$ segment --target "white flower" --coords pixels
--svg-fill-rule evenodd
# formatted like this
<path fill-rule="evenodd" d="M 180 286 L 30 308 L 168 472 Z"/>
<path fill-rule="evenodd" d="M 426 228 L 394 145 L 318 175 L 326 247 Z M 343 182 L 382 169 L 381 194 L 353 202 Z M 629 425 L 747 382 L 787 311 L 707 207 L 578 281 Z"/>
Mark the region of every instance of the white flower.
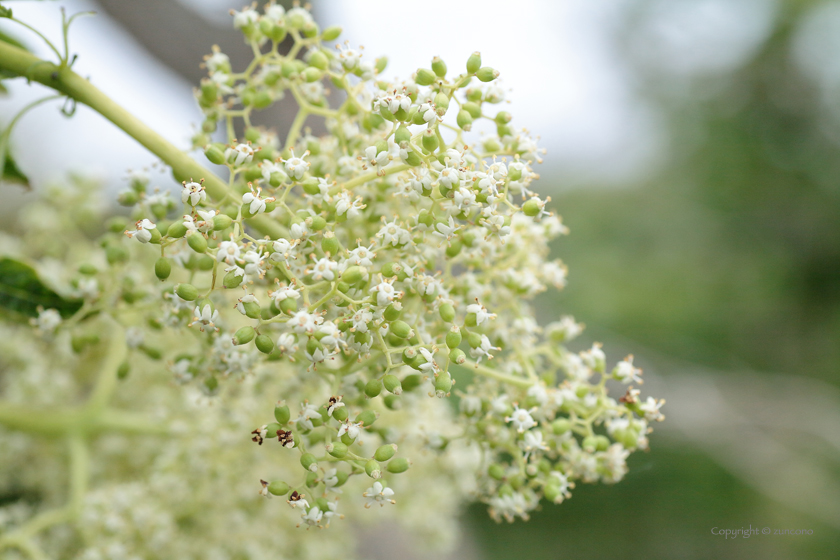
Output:
<path fill-rule="evenodd" d="M 326 257 L 325 257 L 318 260 L 314 266 L 312 272 L 313 279 L 317 281 L 323 280 L 332 281 L 335 279 L 335 273 L 338 267 L 338 263 L 335 262 Z"/>
<path fill-rule="evenodd" d="M 509 522 L 513 522 L 517 515 L 526 521 L 529 517 L 527 513 L 531 509 L 524 496 L 521 493 L 515 492 L 512 494 L 507 494 L 503 496 L 495 496 L 489 500 L 490 514 L 498 522 L 502 516 Z"/>
<path fill-rule="evenodd" d="M 386 306 L 392 302 L 396 298 L 401 297 L 401 292 L 397 292 L 393 286 L 393 280 L 389 281 L 387 280 L 383 280 L 371 288 L 371 293 L 375 293 L 377 297 L 377 306 L 382 307 Z"/>
<path fill-rule="evenodd" d="M 151 230 L 156 228 L 156 224 L 147 219 L 138 220 L 135 225 L 136 229 L 135 231 L 126 230 L 124 233 L 128 238 L 135 238 L 140 242 L 145 244 L 151 240 L 152 236 Z"/>
<path fill-rule="evenodd" d="M 505 418 L 505 422 L 511 422 L 516 428 L 519 433 L 521 433 L 537 425 L 537 423 L 532 417 L 528 410 L 522 409 L 515 405 L 513 413 L 509 416 Z"/>
<path fill-rule="evenodd" d="M 250 303 L 255 303 L 259 304 L 257 298 L 252 294 L 247 294 L 238 300 L 237 304 L 235 305 L 235 309 L 244 316 L 246 314 L 246 310 L 243 304 Z"/>
<path fill-rule="evenodd" d="M 346 70 L 353 70 L 359 63 L 361 57 L 361 53 L 351 48 L 347 45 L 339 45 L 339 59 Z"/>
<path fill-rule="evenodd" d="M 281 286 L 276 291 L 268 293 L 274 300 L 277 307 L 283 301 L 287 299 L 299 299 L 300 295 L 299 290 L 291 286 Z"/>
<path fill-rule="evenodd" d="M 234 166 L 240 166 L 251 162 L 254 155 L 254 151 L 249 144 L 237 144 L 236 146 L 232 146 L 227 148 L 224 155 L 226 161 Z"/>
<path fill-rule="evenodd" d="M 314 419 L 321 419 L 321 415 L 318 409 L 314 406 L 308 403 L 302 403 L 301 406 L 302 407 L 298 417 L 295 421 L 297 424 L 299 429 L 308 430 L 312 430 L 314 426 L 311 420 Z"/>
<path fill-rule="evenodd" d="M 547 391 L 545 385 L 537 383 L 533 385 L 528 389 L 527 394 L 529 397 L 533 397 L 536 402 L 541 406 L 546 404 L 549 400 L 549 396 Z"/>
<path fill-rule="evenodd" d="M 337 215 L 342 215 L 346 213 L 348 218 L 354 218 L 361 215 L 361 210 L 367 206 L 362 203 L 361 197 L 351 198 L 351 194 L 345 191 L 336 196 L 336 211 Z"/>
<path fill-rule="evenodd" d="M 468 305 L 466 309 L 466 313 L 474 313 L 476 316 L 476 325 L 479 326 L 485 321 L 489 319 L 495 319 L 497 314 L 489 313 L 485 307 L 477 302 L 476 303 Z"/>
<path fill-rule="evenodd" d="M 475 395 L 465 395 L 461 397 L 459 405 L 460 410 L 466 414 L 472 415 L 480 411 L 482 407 L 482 402 L 481 398 Z"/>
<path fill-rule="evenodd" d="M 407 243 L 412 239 L 409 232 L 396 224 L 396 221 L 392 221 L 384 224 L 376 235 L 383 240 L 383 244 L 395 246 Z"/>
<path fill-rule="evenodd" d="M 305 152 L 303 156 L 299 157 L 295 156 L 293 150 L 291 150 L 291 156 L 289 159 L 283 160 L 287 174 L 297 180 L 301 179 L 308 169 L 311 164 L 302 158 L 307 156 L 309 152 Z"/>
<path fill-rule="evenodd" d="M 138 327 L 133 327 L 126 328 L 125 333 L 125 338 L 127 347 L 131 349 L 135 349 L 143 346 L 144 342 L 144 334 L 142 330 Z"/>
<path fill-rule="evenodd" d="M 420 370 L 427 374 L 431 374 L 432 372 L 437 371 L 438 367 L 434 359 L 433 353 L 424 347 L 421 347 L 417 349 L 425 360 L 425 363 L 419 366 Z"/>
<path fill-rule="evenodd" d="M 326 488 L 325 488 L 327 492 L 331 492 L 339 494 L 344 492 L 336 486 L 340 483 L 337 474 L 337 469 L 330 469 L 325 472 L 323 480 Z"/>
<path fill-rule="evenodd" d="M 368 508 L 372 505 L 378 504 L 383 507 L 387 501 L 394 505 L 396 501 L 390 498 L 395 494 L 393 490 L 384 486 L 383 482 L 375 481 L 372 487 L 367 489 L 363 494 L 367 501 L 364 507 Z"/>
<path fill-rule="evenodd" d="M 361 435 L 361 431 L 363 426 L 362 422 L 357 423 L 353 423 L 348 419 L 345 423 L 341 425 L 338 431 L 338 437 L 340 438 L 346 433 L 350 438 L 355 440 Z"/>
<path fill-rule="evenodd" d="M 218 262 L 224 262 L 232 266 L 240 256 L 241 249 L 237 243 L 231 240 L 232 241 L 223 241 L 219 243 L 218 249 L 216 257 Z"/>
<path fill-rule="evenodd" d="M 186 182 L 187 181 L 182 182 L 183 187 L 181 194 L 181 199 L 184 204 L 190 203 L 189 204 L 194 207 L 206 200 L 206 194 L 202 178 L 202 183 L 192 182 L 194 181 Z"/>
<path fill-rule="evenodd" d="M 623 383 L 628 384 L 632 382 L 641 384 L 643 381 L 641 377 L 642 370 L 633 365 L 633 355 L 628 355 L 625 359 L 617 363 L 612 373 L 615 378 Z"/>
<path fill-rule="evenodd" d="M 61 323 L 62 319 L 59 313 L 56 309 L 48 309 L 38 308 L 38 317 L 30 319 L 30 323 L 36 328 L 43 333 L 53 333 Z"/>
<path fill-rule="evenodd" d="M 362 246 L 360 241 L 358 247 L 350 251 L 347 261 L 355 265 L 367 267 L 372 266 L 372 261 L 377 255 L 371 250 L 373 246 L 367 247 Z"/>
<path fill-rule="evenodd" d="M 353 326 L 352 328 L 356 331 L 364 333 L 368 331 L 368 324 L 373 318 L 373 313 L 366 307 L 355 312 L 351 319 Z"/>
<path fill-rule="evenodd" d="M 295 335 L 288 333 L 283 333 L 278 337 L 276 349 L 281 353 L 291 352 L 295 352 L 297 349 Z"/>
<path fill-rule="evenodd" d="M 305 310 L 301 310 L 292 314 L 288 322 L 296 332 L 304 334 L 312 334 L 323 321 L 323 318 L 319 315 L 311 314 Z"/>
<path fill-rule="evenodd" d="M 280 239 L 273 242 L 272 246 L 274 252 L 270 255 L 270 259 L 276 261 L 286 261 L 290 259 L 294 246 L 292 243 L 285 239 Z"/>
<path fill-rule="evenodd" d="M 542 432 L 536 430 L 534 431 L 529 431 L 525 432 L 523 441 L 520 442 L 520 446 L 526 453 L 526 458 L 536 451 L 548 451 L 548 446 L 544 441 Z"/>
<path fill-rule="evenodd" d="M 250 192 L 243 194 L 242 199 L 243 203 L 249 204 L 249 210 L 250 214 L 255 215 L 266 211 L 266 204 L 275 200 L 274 197 L 261 198 L 261 188 L 257 187 L 256 190 L 251 185 Z"/>
<path fill-rule="evenodd" d="M 257 11 L 251 8 L 247 8 L 233 14 L 233 19 L 234 27 L 238 29 L 250 26 L 256 23 L 259 19 L 259 15 Z"/>
<path fill-rule="evenodd" d="M 448 224 L 443 222 L 439 222 L 435 224 L 435 228 L 434 235 L 441 237 L 448 242 L 449 242 L 454 235 L 460 228 L 455 224 L 452 216 L 449 216 Z"/>
<path fill-rule="evenodd" d="M 645 419 L 649 421 L 660 421 L 664 420 L 664 416 L 659 410 L 665 403 L 665 399 L 657 400 L 649 396 L 645 402 L 639 404 L 639 408 L 644 414 Z"/>
<path fill-rule="evenodd" d="M 193 322 L 198 322 L 205 326 L 214 327 L 216 322 L 218 319 L 218 310 L 214 310 L 209 303 L 203 306 L 203 308 L 197 305 L 194 310 Z"/>
<path fill-rule="evenodd" d="M 470 355 L 478 360 L 475 361 L 480 362 L 485 357 L 490 358 L 494 357 L 490 354 L 490 350 L 500 350 L 500 348 L 492 346 L 490 340 L 486 335 L 482 334 L 480 340 L 479 346 L 475 348 L 470 348 Z"/>
<path fill-rule="evenodd" d="M 605 354 L 601 349 L 601 343 L 594 343 L 591 349 L 586 351 L 580 352 L 580 356 L 584 364 L 588 367 L 596 371 L 603 371 L 605 366 L 606 358 Z"/>
<path fill-rule="evenodd" d="M 546 326 L 545 330 L 548 337 L 557 339 L 564 342 L 572 340 L 581 334 L 585 325 L 577 323 L 572 316 L 563 316 L 559 321 L 553 322 Z"/>
<path fill-rule="evenodd" d="M 320 510 L 318 506 L 313 506 L 308 512 L 302 515 L 302 519 L 310 526 L 317 525 L 319 524 L 323 516 L 323 514 Z"/>

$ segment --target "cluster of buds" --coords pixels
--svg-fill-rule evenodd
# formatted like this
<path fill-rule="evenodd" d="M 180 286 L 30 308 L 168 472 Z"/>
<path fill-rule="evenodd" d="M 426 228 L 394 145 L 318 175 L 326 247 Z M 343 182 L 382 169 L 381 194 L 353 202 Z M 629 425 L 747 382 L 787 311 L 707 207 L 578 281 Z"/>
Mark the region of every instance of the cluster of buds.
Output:
<path fill-rule="evenodd" d="M 212 163 L 228 167 L 235 194 L 213 200 L 200 180 L 183 182 L 182 211 L 136 184 L 120 200 L 135 207 L 137 223 L 125 235 L 161 250 L 153 271 L 163 285 L 156 324 L 169 329 L 198 329 L 192 348 L 184 348 L 169 362 L 178 382 L 199 384 L 208 395 L 220 394 L 224 380 L 244 376 L 266 363 L 281 374 L 317 382 L 321 389 L 308 395 L 275 395 L 299 404 L 296 417 L 284 402 L 276 405 L 272 422 L 242 430 L 280 461 L 299 461 L 300 480 L 260 480 L 261 495 L 285 497 L 307 526 L 326 526 L 337 510 L 330 498 L 352 477 L 369 477 L 371 485 L 363 494 L 368 506 L 392 504 L 394 492 L 382 477 L 405 473 L 412 462 L 397 454 L 396 436 L 387 424 L 389 411 L 415 406 L 418 399 L 459 397 L 458 438 L 429 437 L 428 447 L 441 450 L 452 444 L 476 447 L 484 457 L 478 477 L 480 495 L 496 519 L 526 518 L 542 499 L 558 503 L 569 497 L 575 482 L 618 482 L 626 472 L 626 458 L 632 451 L 646 448 L 651 422 L 661 420 L 661 401 L 641 398 L 632 385 L 618 401 L 609 395 L 609 386 L 642 382 L 630 356 L 610 368 L 599 344 L 576 354 L 565 347 L 583 328 L 568 316 L 543 328 L 536 323 L 533 297 L 550 287 L 563 288 L 567 270 L 561 261 L 548 259 L 550 241 L 568 231 L 533 188 L 542 152 L 526 130 L 514 127 L 510 113 L 497 109 L 506 96 L 497 81 L 500 74 L 473 52 L 458 73 L 437 57 L 402 82 L 382 79 L 386 58 L 369 59 L 347 43 L 331 48 L 341 29 L 320 30 L 306 10 L 269 5 L 262 13 L 250 7 L 234 14 L 234 22 L 258 55 L 244 72 L 236 72 L 218 48 L 204 60 L 208 74 L 194 94 L 206 118 L 194 142 Z M 300 113 L 282 143 L 275 132 L 251 126 L 250 115 L 288 94 L 295 98 Z M 322 118 L 328 134 L 317 137 L 302 125 L 309 117 Z M 474 139 L 468 133 L 482 120 L 496 132 Z M 210 142 L 220 123 L 226 123 L 227 143 Z M 277 45 L 289 36 L 294 41 L 289 54 L 280 54 Z M 337 106 L 327 97 L 326 82 L 341 96 Z M 238 120 L 243 122 L 244 138 L 233 137 Z"/>

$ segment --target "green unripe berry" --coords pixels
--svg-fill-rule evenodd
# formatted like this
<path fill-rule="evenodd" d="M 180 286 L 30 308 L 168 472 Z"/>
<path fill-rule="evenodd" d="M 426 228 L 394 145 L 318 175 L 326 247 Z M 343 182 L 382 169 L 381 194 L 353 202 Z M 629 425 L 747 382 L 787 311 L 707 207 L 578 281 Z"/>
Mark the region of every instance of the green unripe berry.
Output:
<path fill-rule="evenodd" d="M 391 374 L 386 374 L 383 379 L 383 384 L 386 390 L 395 395 L 400 395 L 402 392 L 402 388 L 401 384 L 399 380 L 395 375 Z"/>
<path fill-rule="evenodd" d="M 422 144 L 425 149 L 430 152 L 434 151 L 438 148 L 439 144 L 438 138 L 436 134 L 433 130 L 427 128 L 424 132 L 422 136 Z"/>
<path fill-rule="evenodd" d="M 218 214 L 213 219 L 213 226 L 215 231 L 220 231 L 226 229 L 232 225 L 232 219 L 228 216 L 224 214 Z"/>
<path fill-rule="evenodd" d="M 194 232 L 187 237 L 188 244 L 196 253 L 205 253 L 207 249 L 207 241 L 204 236 L 196 232 Z"/>
<path fill-rule="evenodd" d="M 106 247 L 106 258 L 109 264 L 113 265 L 114 264 L 125 262 L 128 258 L 128 252 L 124 248 L 119 246 L 114 245 Z"/>
<path fill-rule="evenodd" d="M 257 349 L 261 352 L 265 354 L 270 354 L 274 349 L 275 345 L 272 339 L 268 336 L 264 334 L 261 334 L 256 337 L 255 342 Z"/>
<path fill-rule="evenodd" d="M 500 125 L 506 125 L 512 120 L 512 116 L 509 112 L 503 111 L 498 112 L 495 117 L 495 122 Z"/>
<path fill-rule="evenodd" d="M 355 423 L 363 422 L 363 426 L 367 427 L 373 424 L 376 420 L 376 413 L 372 410 L 365 410 L 356 416 Z"/>
<path fill-rule="evenodd" d="M 437 77 L 441 78 L 445 77 L 447 71 L 447 67 L 444 61 L 438 57 L 433 57 L 431 65 L 433 71 Z"/>
<path fill-rule="evenodd" d="M 307 83 L 311 83 L 320 80 L 322 76 L 322 71 L 319 69 L 314 67 L 310 67 L 305 69 L 302 75 L 304 79 Z"/>
<path fill-rule="evenodd" d="M 458 114 L 456 120 L 458 127 L 465 131 L 470 131 L 473 123 L 473 117 L 466 109 L 461 109 Z"/>
<path fill-rule="evenodd" d="M 505 470 L 503 466 L 496 463 L 492 463 L 488 469 L 488 473 L 491 478 L 501 481 L 505 478 Z"/>
<path fill-rule="evenodd" d="M 417 70 L 415 81 L 418 85 L 425 86 L 431 85 L 436 79 L 436 75 L 430 70 L 423 68 Z"/>
<path fill-rule="evenodd" d="M 117 378 L 121 380 L 126 378 L 130 371 L 130 364 L 126 361 L 121 363 L 117 371 Z"/>
<path fill-rule="evenodd" d="M 466 361 L 466 356 L 464 352 L 458 348 L 453 348 L 449 355 L 451 362 L 457 365 L 463 365 Z"/>
<path fill-rule="evenodd" d="M 440 372 L 435 380 L 435 392 L 437 397 L 441 398 L 445 396 L 449 395 L 453 383 L 450 374 L 446 371 Z"/>
<path fill-rule="evenodd" d="M 381 393 L 382 389 L 382 383 L 377 379 L 370 379 L 365 386 L 365 393 L 368 397 L 373 398 L 377 396 Z"/>
<path fill-rule="evenodd" d="M 413 331 L 409 325 L 403 321 L 397 320 L 390 323 L 390 332 L 400 338 L 405 339 L 409 338 L 413 335 Z"/>
<path fill-rule="evenodd" d="M 169 227 L 167 231 L 167 236 L 175 239 L 182 238 L 188 231 L 186 227 L 182 221 L 174 221 Z"/>
<path fill-rule="evenodd" d="M 321 243 L 321 247 L 324 252 L 332 256 L 337 255 L 340 250 L 340 245 L 338 240 L 333 232 L 326 232 L 323 236 Z"/>
<path fill-rule="evenodd" d="M 481 108 L 479 104 L 475 102 L 470 101 L 463 104 L 463 110 L 467 111 L 472 118 L 472 119 L 476 119 L 481 117 Z"/>
<path fill-rule="evenodd" d="M 552 422 L 552 430 L 553 434 L 557 435 L 561 435 L 567 433 L 571 429 L 572 425 L 569 419 L 564 418 L 560 418 Z"/>
<path fill-rule="evenodd" d="M 274 416 L 278 423 L 282 426 L 286 425 L 290 419 L 291 414 L 288 406 L 283 403 L 278 403 L 275 407 L 274 412 Z"/>
<path fill-rule="evenodd" d="M 291 298 L 287 298 L 280 303 L 280 311 L 288 315 L 290 315 L 298 310 L 298 305 L 297 300 Z"/>
<path fill-rule="evenodd" d="M 467 336 L 467 341 L 471 348 L 478 348 L 481 344 L 481 335 L 474 332 L 470 332 Z"/>
<path fill-rule="evenodd" d="M 393 459 L 387 464 L 387 468 L 388 472 L 395 474 L 399 474 L 404 472 L 408 470 L 410 466 L 410 461 L 403 457 Z"/>
<path fill-rule="evenodd" d="M 409 392 L 415 389 L 421 385 L 423 381 L 421 374 L 412 374 L 403 378 L 401 384 L 404 392 Z"/>
<path fill-rule="evenodd" d="M 411 138 L 411 133 L 405 125 L 400 125 L 397 129 L 394 136 L 394 140 L 398 145 L 404 142 L 409 142 Z"/>
<path fill-rule="evenodd" d="M 543 494 L 546 499 L 552 502 L 556 502 L 562 496 L 561 492 L 561 488 L 559 484 L 550 482 L 543 487 Z"/>
<path fill-rule="evenodd" d="M 288 494 L 290 490 L 290 486 L 286 483 L 282 481 L 272 481 L 267 488 L 268 492 L 276 496 L 284 496 Z"/>
<path fill-rule="evenodd" d="M 309 453 L 304 453 L 300 459 L 300 463 L 304 469 L 313 473 L 317 472 L 317 462 L 316 458 L 313 454 Z"/>
<path fill-rule="evenodd" d="M 408 153 L 405 159 L 405 163 L 413 167 L 420 166 L 423 162 L 419 155 L 418 155 L 416 151 L 412 150 L 408 152 Z"/>
<path fill-rule="evenodd" d="M 169 260 L 164 257 L 160 257 L 156 262 L 154 267 L 156 277 L 162 281 L 166 280 L 170 276 L 171 272 L 171 264 Z"/>
<path fill-rule="evenodd" d="M 477 51 L 472 53 L 468 59 L 466 65 L 466 69 L 469 74 L 474 74 L 480 69 L 481 65 L 481 53 Z"/>
<path fill-rule="evenodd" d="M 537 216 L 541 210 L 540 205 L 537 199 L 531 198 L 523 204 L 522 209 L 525 214 L 530 217 Z"/>
<path fill-rule="evenodd" d="M 474 313 L 468 313 L 465 317 L 465 326 L 470 327 L 475 327 L 477 324 L 477 315 Z"/>
<path fill-rule="evenodd" d="M 342 458 L 346 456 L 348 452 L 348 447 L 344 443 L 338 442 L 332 442 L 326 446 L 327 452 L 332 456 L 336 458 Z"/>
<path fill-rule="evenodd" d="M 334 40 L 338 38 L 342 32 L 342 28 L 339 26 L 331 26 L 323 30 L 321 37 L 323 41 L 329 42 Z"/>
<path fill-rule="evenodd" d="M 376 451 L 374 455 L 374 460 L 381 462 L 386 462 L 392 458 L 395 454 L 397 450 L 397 446 L 394 444 L 386 444 L 379 447 Z"/>
<path fill-rule="evenodd" d="M 176 288 L 176 294 L 182 299 L 188 301 L 195 301 L 198 296 L 198 291 L 196 287 L 191 284 L 185 284 L 179 284 Z"/>
<path fill-rule="evenodd" d="M 366 272 L 364 268 L 360 266 L 351 266 L 346 269 L 341 275 L 341 280 L 351 285 L 360 282 L 364 277 Z"/>
<path fill-rule="evenodd" d="M 241 284 L 245 277 L 243 276 L 236 275 L 235 271 L 230 271 L 224 276 L 223 283 L 225 288 L 232 289 L 237 287 Z"/>
<path fill-rule="evenodd" d="M 120 205 L 129 207 L 135 205 L 140 200 L 138 195 L 135 191 L 127 190 L 120 193 L 117 200 Z"/>
<path fill-rule="evenodd" d="M 374 479 L 377 479 L 381 477 L 381 467 L 378 462 L 372 459 L 366 463 L 365 467 L 365 471 L 368 476 Z"/>
<path fill-rule="evenodd" d="M 333 410 L 332 417 L 339 422 L 344 422 L 348 418 L 349 414 L 346 407 L 340 407 Z"/>
<path fill-rule="evenodd" d="M 319 51 L 313 51 L 310 56 L 308 61 L 311 66 L 316 68 L 320 70 L 326 70 L 329 64 L 329 59 L 323 52 Z"/>
<path fill-rule="evenodd" d="M 453 325 L 448 333 L 447 333 L 445 341 L 448 348 L 453 349 L 458 348 L 462 341 L 462 337 L 460 329 L 457 325 Z"/>
<path fill-rule="evenodd" d="M 499 72 L 490 67 L 482 67 L 476 72 L 476 76 L 480 81 L 485 82 L 489 82 L 495 80 L 499 76 Z"/>
<path fill-rule="evenodd" d="M 402 306 L 401 302 L 395 302 L 390 304 L 384 311 L 383 316 L 386 321 L 396 321 L 401 316 Z"/>
<path fill-rule="evenodd" d="M 261 310 L 260 305 L 256 302 L 250 301 L 242 304 L 246 316 L 252 319 L 259 319 L 261 316 Z"/>
<path fill-rule="evenodd" d="M 241 345 L 246 344 L 254 339 L 255 335 L 255 331 L 253 327 L 249 326 L 244 326 L 246 327 L 242 327 L 236 331 L 233 338 L 235 345 Z"/>

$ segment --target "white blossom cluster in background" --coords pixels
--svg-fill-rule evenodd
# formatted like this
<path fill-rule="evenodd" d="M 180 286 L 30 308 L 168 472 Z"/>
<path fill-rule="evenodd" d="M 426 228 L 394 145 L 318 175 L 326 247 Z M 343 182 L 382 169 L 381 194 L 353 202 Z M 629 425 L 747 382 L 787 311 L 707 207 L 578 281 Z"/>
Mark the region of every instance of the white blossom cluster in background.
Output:
<path fill-rule="evenodd" d="M 248 7 L 234 14 L 234 23 L 253 47 L 256 59 L 245 69 L 235 69 L 217 48 L 204 61 L 208 74 L 195 93 L 206 118 L 194 140 L 210 162 L 228 167 L 230 191 L 213 192 L 203 176 L 184 182 L 179 200 L 150 189 L 147 177 L 135 173 L 119 202 L 134 209 L 130 227 L 113 226 L 93 255 L 99 263 L 70 274 L 65 291 L 85 302 L 70 319 L 44 308 L 31 322 L 42 344 L 69 345 L 80 355 L 101 343 L 92 326 L 106 314 L 124 326 L 128 358 L 118 370 L 125 386 L 115 397 L 133 410 L 153 411 L 167 428 L 167 437 L 143 436 L 141 442 L 105 438 L 95 445 L 108 458 L 85 500 L 82 536 L 97 544 L 80 555 L 83 559 L 160 555 L 188 557 L 200 543 L 181 542 L 182 532 L 213 540 L 221 529 L 238 532 L 240 544 L 217 557 L 267 557 L 282 550 L 292 558 L 342 539 L 316 541 L 291 536 L 290 528 L 343 527 L 342 516 L 365 519 L 364 509 L 403 511 L 400 520 L 438 539 L 450 526 L 460 500 L 482 499 L 495 519 L 527 518 L 543 499 L 560 504 L 578 481 L 615 483 L 624 476 L 629 453 L 647 448 L 651 422 L 661 420 L 661 401 L 640 395 L 641 373 L 631 357 L 609 362 L 599 344 L 576 354 L 565 347 L 584 327 L 569 316 L 540 327 L 531 301 L 538 293 L 566 285 L 566 266 L 549 258 L 549 241 L 568 232 L 535 191 L 540 150 L 528 132 L 513 125 L 496 72 L 474 52 L 457 72 L 437 58 L 405 80 L 386 79 L 384 58 L 371 58 L 359 46 L 335 44 L 340 28 L 319 29 L 306 9 L 269 5 L 262 12 Z M 293 96 L 300 109 L 289 131 L 275 131 L 251 126 L 251 115 L 285 96 Z M 180 393 L 159 383 L 162 368 Z M 289 36 L 293 47 L 284 56 L 277 47 Z M 31 220 L 34 231 L 48 228 L 42 220 Z M 610 397 L 609 382 L 622 389 Z M 317 136 L 308 126 L 326 128 Z"/>

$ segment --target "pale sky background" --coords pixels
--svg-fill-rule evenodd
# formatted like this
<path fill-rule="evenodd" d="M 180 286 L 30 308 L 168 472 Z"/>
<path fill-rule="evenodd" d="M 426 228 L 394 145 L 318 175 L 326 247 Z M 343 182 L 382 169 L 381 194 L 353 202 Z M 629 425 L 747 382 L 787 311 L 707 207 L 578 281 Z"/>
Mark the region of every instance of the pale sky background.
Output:
<path fill-rule="evenodd" d="M 551 171 L 552 182 L 543 186 L 547 191 L 574 184 L 623 185 L 643 179 L 668 157 L 668 140 L 659 113 L 636 93 L 636 78 L 624 65 L 621 49 L 634 48 L 677 83 L 697 74 L 724 73 L 740 64 L 765 35 L 774 12 L 774 0 L 659 0 L 638 11 L 639 2 L 628 0 L 497 1 L 463 2 L 424 0 L 423 4 L 395 2 L 316 0 L 314 11 L 321 25 L 342 24 L 352 45 L 364 45 L 366 56 L 389 55 L 388 77 L 409 75 L 420 66 L 428 66 L 433 55 L 441 56 L 453 71 L 460 72 L 471 51 L 480 50 L 485 64 L 498 68 L 512 103 L 507 107 L 514 116 L 514 124 L 531 130 L 548 150 L 543 172 Z M 175 144 L 186 147 L 200 116 L 191 94 L 193 86 L 156 61 L 114 21 L 103 14 L 79 19 L 71 30 L 71 50 L 79 55 L 76 70 Z M 96 174 L 108 180 L 111 191 L 118 190 L 127 169 L 148 166 L 155 160 L 135 142 L 91 110 L 81 106 L 72 120 L 60 116 L 57 103 L 40 107 L 22 119 L 13 135 L 14 153 L 36 184 L 61 179 L 70 170 Z M 58 41 L 60 26 L 59 5 L 65 5 L 70 12 L 98 9 L 93 0 L 64 2 L 14 2 L 15 16 L 35 24 L 49 37 Z M 48 92 L 45 88 L 16 80 L 10 98 L 0 100 L 0 117 L 7 121 L 16 109 Z M 242 5 L 230 0 L 176 0 L 194 8 L 197 17 L 229 26 L 228 9 Z M 22 38 L 40 55 L 48 57 L 50 52 L 26 31 L 2 21 L 2 27 Z M 640 18 L 637 35 L 620 45 L 616 30 L 630 16 Z M 207 52 L 214 39 L 207 37 Z"/>

